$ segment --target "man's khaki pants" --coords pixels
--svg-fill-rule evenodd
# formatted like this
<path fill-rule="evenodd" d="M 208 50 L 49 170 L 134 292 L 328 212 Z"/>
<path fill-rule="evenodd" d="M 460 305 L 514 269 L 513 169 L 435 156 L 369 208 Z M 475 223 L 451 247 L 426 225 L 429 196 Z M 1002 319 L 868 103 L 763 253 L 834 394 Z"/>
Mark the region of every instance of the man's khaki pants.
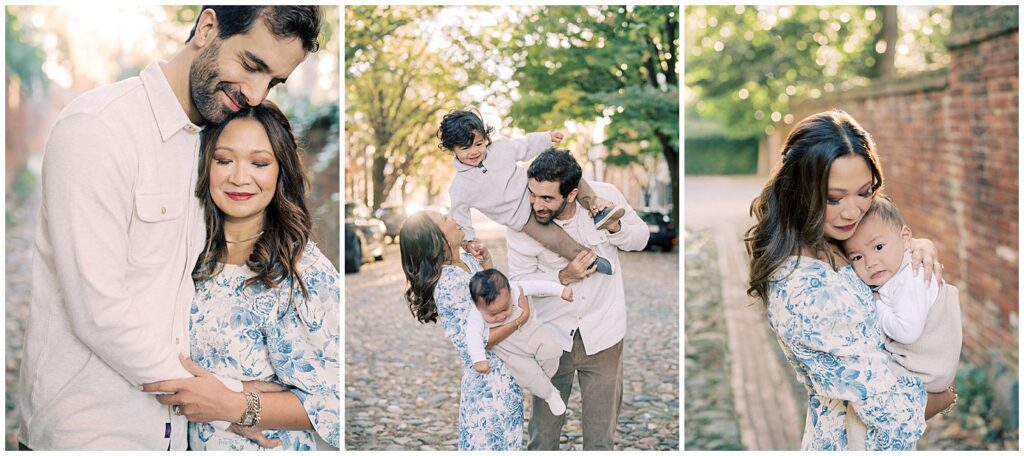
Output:
<path fill-rule="evenodd" d="M 553 385 L 561 392 L 562 399 L 567 403 L 571 393 L 574 376 L 578 373 L 583 405 L 582 418 L 584 450 L 612 450 L 614 435 L 622 399 L 623 372 L 622 357 L 623 341 L 591 356 L 586 355 L 581 336 L 576 330 L 572 352 L 563 352 L 557 372 L 551 380 Z M 552 414 L 542 398 L 534 396 L 532 416 L 529 425 L 529 450 L 558 450 L 561 431 L 566 415 L 556 416 Z"/>

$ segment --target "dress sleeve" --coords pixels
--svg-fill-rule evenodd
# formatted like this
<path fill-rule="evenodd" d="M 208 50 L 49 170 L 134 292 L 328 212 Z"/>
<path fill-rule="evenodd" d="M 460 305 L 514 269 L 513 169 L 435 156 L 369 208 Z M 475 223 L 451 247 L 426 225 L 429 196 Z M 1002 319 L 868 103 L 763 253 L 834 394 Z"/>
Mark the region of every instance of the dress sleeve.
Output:
<path fill-rule="evenodd" d="M 338 357 L 340 341 L 340 277 L 333 265 L 317 251 L 311 253 L 317 258 L 302 273 L 304 283 L 308 291 L 308 299 L 304 299 L 299 288 L 294 289 L 294 299 L 289 299 L 289 287 L 282 287 L 277 314 L 268 319 L 265 330 L 272 365 L 281 382 L 292 387 L 292 391 L 301 401 L 315 430 L 327 443 L 336 448 L 340 448 L 340 371 Z"/>
<path fill-rule="evenodd" d="M 898 377 L 889 370 L 888 360 L 879 343 L 872 343 L 871 331 L 878 331 L 866 314 L 867 308 L 859 308 L 855 305 L 858 301 L 854 292 L 840 284 L 830 283 L 824 276 L 795 273 L 790 278 L 799 282 L 790 288 L 791 296 L 786 307 L 792 316 L 783 320 L 776 329 L 781 338 L 791 347 L 794 358 L 806 367 L 809 382 L 817 395 L 849 401 L 856 413 L 869 429 L 867 439 L 880 448 L 902 447 L 911 449 L 925 429 L 924 414 L 926 395 L 921 379 L 909 376 Z"/>
<path fill-rule="evenodd" d="M 454 267 L 445 267 L 434 291 L 434 298 L 444 333 L 452 342 L 463 361 L 463 365 L 470 365 L 472 361 L 469 339 L 471 337 L 483 337 L 483 345 L 486 346 L 486 331 L 481 335 L 474 335 L 469 332 L 468 323 L 472 303 L 469 291 L 468 280 L 461 277 Z"/>

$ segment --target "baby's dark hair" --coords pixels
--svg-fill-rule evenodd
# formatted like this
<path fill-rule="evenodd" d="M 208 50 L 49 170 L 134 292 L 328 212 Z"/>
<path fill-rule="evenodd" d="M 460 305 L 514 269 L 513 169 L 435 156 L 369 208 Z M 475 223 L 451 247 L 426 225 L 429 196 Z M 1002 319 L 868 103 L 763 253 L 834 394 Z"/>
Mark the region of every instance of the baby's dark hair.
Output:
<path fill-rule="evenodd" d="M 473 144 L 474 133 L 480 134 L 489 146 L 491 142 L 490 135 L 494 131 L 492 127 L 486 126 L 480 116 L 470 111 L 464 110 L 453 110 L 444 116 L 438 130 L 437 136 L 440 140 L 439 147 L 448 150 L 454 150 L 455 146 L 468 147 Z"/>
<path fill-rule="evenodd" d="M 499 271 L 493 268 L 480 271 L 474 274 L 470 281 L 470 292 L 472 300 L 478 305 L 491 305 L 500 293 L 502 289 L 509 289 L 509 284 L 508 279 Z"/>
<path fill-rule="evenodd" d="M 904 220 L 894 202 L 887 195 L 878 195 L 872 202 L 869 208 L 864 214 L 863 219 L 873 216 L 877 217 L 885 224 L 897 230 L 901 230 L 905 224 Z"/>

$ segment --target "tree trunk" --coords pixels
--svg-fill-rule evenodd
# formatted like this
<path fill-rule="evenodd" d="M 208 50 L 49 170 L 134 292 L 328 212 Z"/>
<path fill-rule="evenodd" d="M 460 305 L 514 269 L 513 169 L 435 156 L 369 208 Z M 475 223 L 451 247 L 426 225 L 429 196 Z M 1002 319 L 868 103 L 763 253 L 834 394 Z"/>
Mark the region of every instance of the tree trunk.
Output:
<path fill-rule="evenodd" d="M 373 184 L 372 193 L 372 202 L 371 211 L 378 209 L 381 203 L 386 196 L 385 193 L 384 173 L 387 162 L 387 158 L 381 155 L 373 156 L 372 167 L 372 180 Z"/>
<path fill-rule="evenodd" d="M 662 146 L 663 154 L 669 168 L 670 178 L 672 189 L 672 204 L 671 223 L 673 227 L 679 227 L 679 203 L 678 199 L 680 194 L 679 173 L 679 157 L 678 150 L 672 147 L 669 136 L 660 131 L 655 130 L 654 134 L 659 140 Z"/>
<path fill-rule="evenodd" d="M 881 34 L 886 43 L 886 48 L 884 53 L 880 56 L 879 67 L 879 76 L 883 78 L 896 75 L 895 62 L 896 48 L 899 34 L 898 25 L 898 17 L 897 6 L 893 5 L 885 5 L 883 9 L 881 20 L 883 25 Z"/>

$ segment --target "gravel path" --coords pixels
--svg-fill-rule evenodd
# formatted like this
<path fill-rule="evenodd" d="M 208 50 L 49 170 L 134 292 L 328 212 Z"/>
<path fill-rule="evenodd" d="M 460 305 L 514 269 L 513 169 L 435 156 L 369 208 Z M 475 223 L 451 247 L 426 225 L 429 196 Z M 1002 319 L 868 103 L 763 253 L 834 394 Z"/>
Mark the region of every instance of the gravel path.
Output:
<path fill-rule="evenodd" d="M 35 223 L 39 205 L 39 192 L 35 191 L 22 198 L 15 192 L 9 193 L 6 198 L 5 267 L 5 415 L 5 446 L 7 450 L 17 449 L 15 434 L 18 424 L 18 415 L 14 411 L 18 377 L 24 340 L 25 325 L 28 317 L 31 292 L 31 262 Z"/>
<path fill-rule="evenodd" d="M 385 261 L 366 265 L 360 273 L 346 275 L 346 366 L 345 375 L 346 439 L 345 448 L 351 450 L 456 450 L 460 371 L 455 351 L 437 324 L 421 325 L 412 317 L 402 296 L 405 287 L 397 245 L 388 246 Z M 627 252 L 622 255 L 626 286 L 628 327 L 624 357 L 624 396 L 616 440 L 616 449 L 679 450 L 678 336 L 679 330 L 678 253 Z M 577 386 L 570 398 L 562 444 L 562 449 L 582 449 L 580 400 Z M 507 271 L 504 242 L 500 232 L 484 238 L 495 257 L 496 267 Z M 531 399 L 526 398 L 526 416 L 529 421 Z"/>
<path fill-rule="evenodd" d="M 717 252 L 711 230 L 706 229 L 697 231 L 686 230 L 685 253 L 686 295 L 685 315 L 686 323 L 684 343 L 685 357 L 685 389 L 687 399 L 685 403 L 685 450 L 743 450 L 739 421 L 731 385 L 729 344 L 723 305 Z"/>

